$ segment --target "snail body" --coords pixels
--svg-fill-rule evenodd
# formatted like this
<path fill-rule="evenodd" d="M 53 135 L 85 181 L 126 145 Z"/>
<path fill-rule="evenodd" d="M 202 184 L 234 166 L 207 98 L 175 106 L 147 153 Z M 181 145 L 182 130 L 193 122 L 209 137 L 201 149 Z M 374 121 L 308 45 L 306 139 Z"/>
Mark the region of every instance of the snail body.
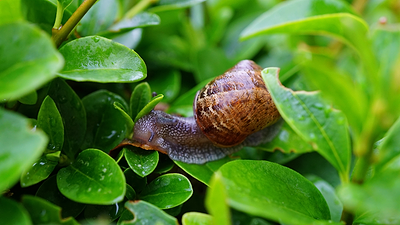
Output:
<path fill-rule="evenodd" d="M 134 134 L 132 138 L 124 143 L 150 150 L 157 150 L 168 155 L 171 159 L 188 163 L 200 164 L 222 158 L 241 149 L 245 146 L 254 146 L 271 140 L 279 131 L 280 123 L 275 123 L 280 119 L 280 115 L 269 93 L 261 76 L 261 67 L 249 60 L 243 60 L 222 75 L 217 77 L 202 89 L 197 92 L 193 107 L 195 116 L 186 118 L 171 115 L 161 111 L 152 110 L 149 114 L 144 116 L 137 121 L 134 127 Z"/>

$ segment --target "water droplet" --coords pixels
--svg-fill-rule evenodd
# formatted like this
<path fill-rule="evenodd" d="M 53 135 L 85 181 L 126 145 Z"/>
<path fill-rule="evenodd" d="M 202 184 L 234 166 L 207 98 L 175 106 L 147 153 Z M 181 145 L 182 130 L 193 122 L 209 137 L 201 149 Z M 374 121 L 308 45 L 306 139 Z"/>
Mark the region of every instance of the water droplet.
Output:
<path fill-rule="evenodd" d="M 89 187 L 87 191 L 87 192 L 91 192 L 91 187 Z"/>
<path fill-rule="evenodd" d="M 102 171 L 103 172 L 105 173 L 107 170 L 107 168 L 103 168 Z"/>
<path fill-rule="evenodd" d="M 310 139 L 314 140 L 316 137 L 314 133 L 310 133 L 309 135 Z"/>
<path fill-rule="evenodd" d="M 142 167 L 142 165 L 140 164 L 136 165 L 139 167 Z"/>

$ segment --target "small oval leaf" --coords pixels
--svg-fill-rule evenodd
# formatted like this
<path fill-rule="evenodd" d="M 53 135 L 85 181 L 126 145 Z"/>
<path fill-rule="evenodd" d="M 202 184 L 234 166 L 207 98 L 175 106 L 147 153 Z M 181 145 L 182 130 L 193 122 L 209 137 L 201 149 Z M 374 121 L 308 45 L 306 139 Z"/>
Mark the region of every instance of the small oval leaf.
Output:
<path fill-rule="evenodd" d="M 136 52 L 120 44 L 99 36 L 90 36 L 88 37 L 80 38 L 70 42 L 63 46 L 60 50 L 66 61 L 66 65 L 59 75 L 64 78 L 79 81 L 89 81 L 103 83 L 119 82 L 118 83 L 139 81 L 145 78 L 147 74 L 146 65 Z"/>
<path fill-rule="evenodd" d="M 94 149 L 87 149 L 79 154 L 76 160 L 69 166 L 60 170 L 57 175 L 57 185 L 61 193 L 70 199 L 81 203 L 105 205 L 115 203 L 121 201 L 125 195 L 126 188 L 125 183 L 125 178 L 117 163 L 109 156 L 100 150 Z"/>
<path fill-rule="evenodd" d="M 140 199 L 148 202 L 162 209 L 168 209 L 182 204 L 190 198 L 193 193 L 192 187 L 190 182 L 184 175 L 178 174 L 169 173 L 158 177 L 149 184 L 145 188 L 140 195 Z"/>
<path fill-rule="evenodd" d="M 148 175 L 152 172 L 153 172 L 157 165 L 159 160 L 159 156 L 157 151 L 146 150 L 139 148 L 133 147 L 129 147 L 131 148 L 125 148 L 124 151 L 125 158 L 130 168 L 138 175 L 142 177 L 144 177 Z"/>

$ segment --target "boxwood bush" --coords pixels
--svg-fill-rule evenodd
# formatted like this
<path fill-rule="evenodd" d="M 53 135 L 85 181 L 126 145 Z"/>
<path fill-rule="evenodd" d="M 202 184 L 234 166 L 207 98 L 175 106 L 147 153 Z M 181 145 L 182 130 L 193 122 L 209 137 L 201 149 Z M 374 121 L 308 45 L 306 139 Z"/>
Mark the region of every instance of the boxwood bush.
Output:
<path fill-rule="evenodd" d="M 372 1 L 356 0 L 236 0 L 4 0 L 0 0 L 0 192 L 0 220 L 6 224 L 181 224 L 185 225 L 214 224 L 400 224 L 400 219 L 400 48 L 399 2 L 395 0 Z M 271 142 L 254 147 L 247 147 L 225 158 L 200 165 L 177 162 L 158 152 L 129 147 L 110 152 L 125 139 L 131 137 L 135 122 L 155 107 L 173 114 L 191 117 L 194 94 L 212 78 L 222 73 L 242 59 L 252 59 L 264 68 L 262 75 L 284 122 L 278 134 Z"/>

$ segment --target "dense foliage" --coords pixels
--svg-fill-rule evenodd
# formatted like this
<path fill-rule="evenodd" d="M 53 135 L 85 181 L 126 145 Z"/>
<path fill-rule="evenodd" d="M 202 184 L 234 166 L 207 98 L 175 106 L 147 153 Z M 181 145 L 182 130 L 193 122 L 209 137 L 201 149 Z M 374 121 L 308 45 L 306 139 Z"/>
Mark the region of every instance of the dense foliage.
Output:
<path fill-rule="evenodd" d="M 400 73 L 400 3 L 396 0 L 291 0 L 287 1 L 269 0 L 61 0 L 0 0 L 0 192 L 0 220 L 9 224 L 188 224 L 400 224 L 400 219 Z M 201 165 L 187 164 L 170 160 L 166 155 L 131 147 L 124 148 L 115 154 L 107 154 L 124 139 L 131 137 L 134 123 L 155 107 L 184 116 L 191 116 L 194 94 L 212 78 L 221 74 L 242 59 L 252 59 L 264 68 L 262 75 L 282 117 L 285 121 L 278 135 L 269 143 L 254 147 L 247 147 L 229 157 Z"/>

